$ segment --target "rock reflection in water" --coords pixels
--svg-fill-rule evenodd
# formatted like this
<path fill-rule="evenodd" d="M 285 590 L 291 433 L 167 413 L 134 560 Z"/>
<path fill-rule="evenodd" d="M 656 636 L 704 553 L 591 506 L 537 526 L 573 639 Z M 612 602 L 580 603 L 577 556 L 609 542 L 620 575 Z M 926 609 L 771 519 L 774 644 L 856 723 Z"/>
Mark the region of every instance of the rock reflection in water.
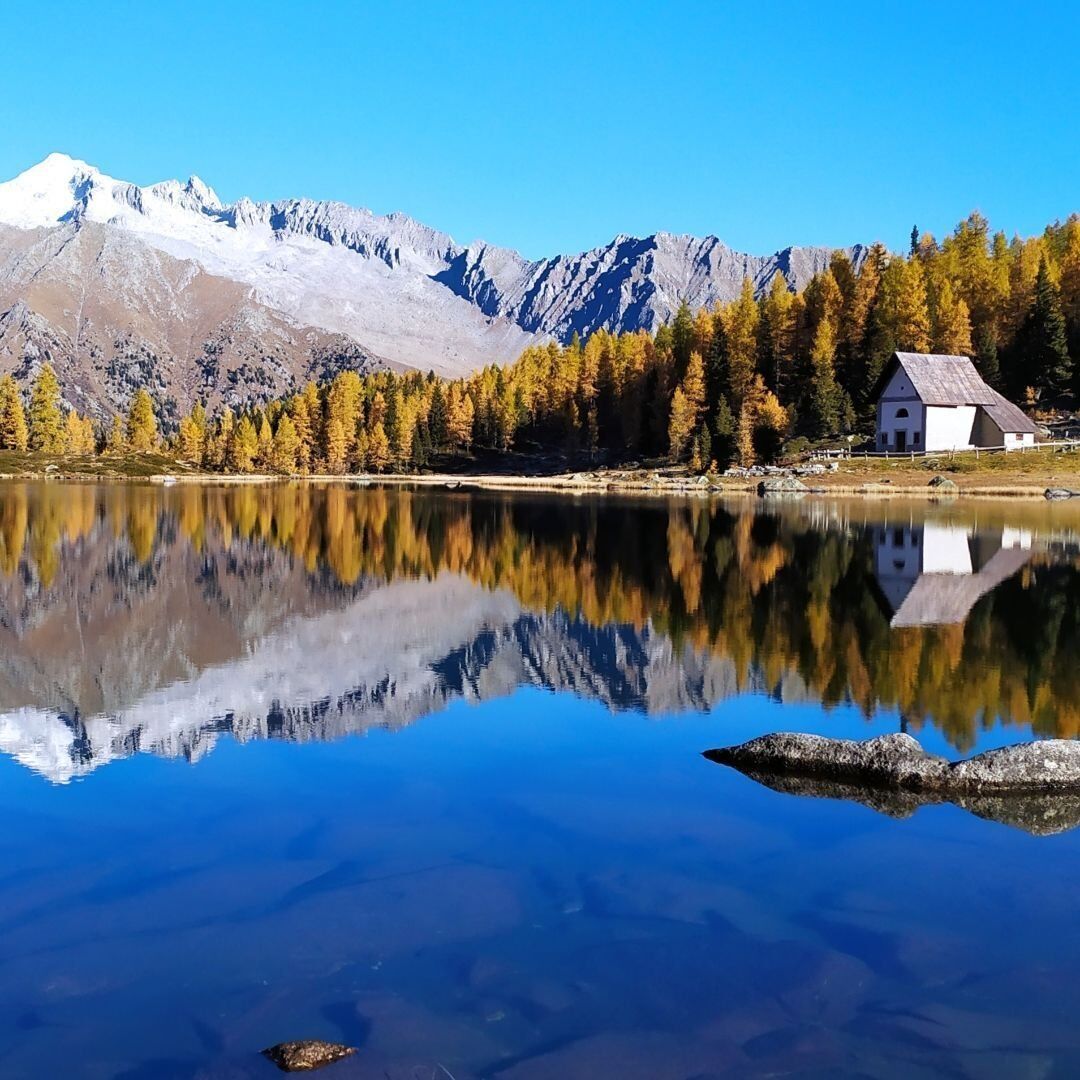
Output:
<path fill-rule="evenodd" d="M 861 805 L 896 819 L 907 819 L 924 806 L 955 805 L 981 818 L 998 822 L 1037 836 L 1046 836 L 1069 831 L 1080 825 L 1080 794 L 1053 792 L 1018 793 L 1001 795 L 957 793 L 951 796 L 931 791 L 922 792 L 877 788 L 861 784 L 799 776 L 787 776 L 773 772 L 757 772 L 746 770 L 744 775 L 762 785 L 780 793 L 810 798 L 840 800 Z"/>

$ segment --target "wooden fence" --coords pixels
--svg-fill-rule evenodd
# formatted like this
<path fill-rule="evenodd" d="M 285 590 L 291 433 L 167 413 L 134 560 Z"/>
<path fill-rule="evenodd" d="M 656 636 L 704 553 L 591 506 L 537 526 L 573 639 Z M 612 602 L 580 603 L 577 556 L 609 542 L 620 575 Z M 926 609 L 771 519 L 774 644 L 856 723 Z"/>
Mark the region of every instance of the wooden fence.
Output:
<path fill-rule="evenodd" d="M 908 460 L 945 458 L 951 460 L 959 455 L 973 455 L 977 461 L 981 454 L 1009 453 L 1016 454 L 1047 452 L 1064 452 L 1080 449 L 1080 438 L 1041 441 L 1032 445 L 980 447 L 948 450 L 921 451 L 909 450 L 902 451 L 892 450 L 875 451 L 844 448 L 826 449 L 811 451 L 810 461 L 822 461 L 857 458 L 891 460 Z"/>

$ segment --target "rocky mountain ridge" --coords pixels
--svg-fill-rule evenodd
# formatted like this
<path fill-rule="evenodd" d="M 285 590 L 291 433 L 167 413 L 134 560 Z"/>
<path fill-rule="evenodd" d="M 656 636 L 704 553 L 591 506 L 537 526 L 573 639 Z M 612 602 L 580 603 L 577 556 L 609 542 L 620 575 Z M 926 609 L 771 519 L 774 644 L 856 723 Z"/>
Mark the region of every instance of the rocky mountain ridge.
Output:
<path fill-rule="evenodd" d="M 745 276 L 763 291 L 778 273 L 795 289 L 828 264 L 832 249 L 792 247 L 765 257 L 734 252 L 718 239 L 658 233 L 644 238 L 623 236 L 585 253 L 535 260 L 484 242 L 461 246 L 450 236 L 398 212 L 382 215 L 336 202 L 298 198 L 259 203 L 243 197 L 228 205 L 199 177 L 141 187 L 59 153 L 0 186 L 0 370 L 26 374 L 47 358 L 58 369 L 70 403 L 102 416 L 126 401 L 136 384 L 150 385 L 170 415 L 202 398 L 212 405 L 280 394 L 308 378 L 319 378 L 347 364 L 371 368 L 385 363 L 457 376 L 492 362 L 509 362 L 528 344 L 596 331 L 657 330 L 683 302 L 699 308 L 736 296 Z M 858 263 L 864 250 L 857 246 L 848 251 Z"/>

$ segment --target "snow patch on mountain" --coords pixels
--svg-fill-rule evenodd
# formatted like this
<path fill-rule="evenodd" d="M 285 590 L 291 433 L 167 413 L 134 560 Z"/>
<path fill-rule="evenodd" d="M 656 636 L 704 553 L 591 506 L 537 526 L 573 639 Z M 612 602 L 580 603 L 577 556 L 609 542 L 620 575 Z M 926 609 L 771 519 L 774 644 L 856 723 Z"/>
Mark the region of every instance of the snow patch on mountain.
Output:
<path fill-rule="evenodd" d="M 294 199 L 257 203 L 245 197 L 226 205 L 199 177 L 140 186 L 108 176 L 92 165 L 60 154 L 55 154 L 0 187 L 0 223 L 22 230 L 79 228 L 90 222 L 127 235 L 156 250 L 251 289 L 252 300 L 301 324 L 345 335 L 373 353 L 404 366 L 457 375 L 491 362 L 507 362 L 533 342 L 605 329 L 615 332 L 658 329 L 684 301 L 697 308 L 733 298 L 747 275 L 762 291 L 778 273 L 795 289 L 829 264 L 828 248 L 792 248 L 764 257 L 734 252 L 715 237 L 700 238 L 660 233 L 644 238 L 618 236 L 609 244 L 581 254 L 529 261 L 514 251 L 481 242 L 461 247 L 450 236 L 399 213 L 381 215 L 341 203 Z M 849 249 L 858 264 L 863 249 Z"/>

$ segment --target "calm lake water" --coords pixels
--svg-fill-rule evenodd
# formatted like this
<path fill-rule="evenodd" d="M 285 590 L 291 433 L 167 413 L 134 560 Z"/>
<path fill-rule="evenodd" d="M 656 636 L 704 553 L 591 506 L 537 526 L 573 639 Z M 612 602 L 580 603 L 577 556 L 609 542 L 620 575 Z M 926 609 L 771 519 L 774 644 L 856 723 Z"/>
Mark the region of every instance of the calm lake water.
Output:
<path fill-rule="evenodd" d="M 1080 729 L 1080 508 L 1061 506 L 634 501 L 303 486 L 157 488 L 3 483 L 0 497 L 0 1076 L 239 1079 L 280 1075 L 256 1051 L 284 1039 L 319 1037 L 361 1046 L 358 1057 L 318 1074 L 329 1079 L 682 1080 L 743 1076 L 1049 1078 L 1080 1076 L 1074 985 L 1080 965 L 1080 830 L 1034 806 L 1000 814 L 935 804 L 898 817 L 852 802 L 775 792 L 702 757 L 703 751 L 778 729 L 860 737 L 906 729 L 934 751 L 956 756 L 1036 736 L 1074 737 Z"/>

